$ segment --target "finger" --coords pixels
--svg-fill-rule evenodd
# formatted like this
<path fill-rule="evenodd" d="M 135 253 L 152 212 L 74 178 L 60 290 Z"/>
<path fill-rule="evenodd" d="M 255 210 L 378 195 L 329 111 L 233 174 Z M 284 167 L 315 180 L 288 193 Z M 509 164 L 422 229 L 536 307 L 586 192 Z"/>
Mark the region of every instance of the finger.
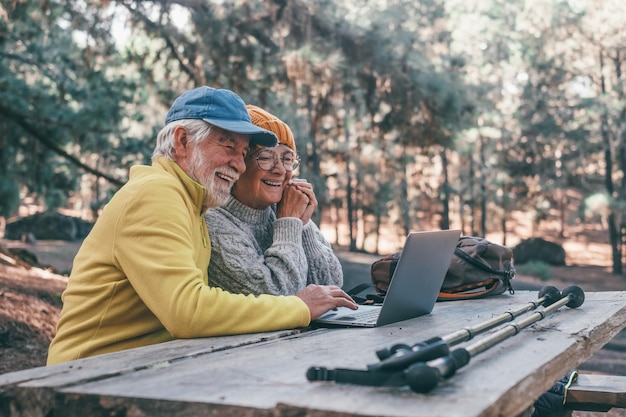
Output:
<path fill-rule="evenodd" d="M 299 182 L 293 183 L 293 182 L 289 184 L 289 185 L 293 186 L 299 189 L 313 189 L 313 185 L 311 183 L 305 182 Z"/>
<path fill-rule="evenodd" d="M 302 193 L 296 188 L 298 187 L 290 186 L 286 186 L 283 191 L 283 195 L 288 194 L 298 194 Z"/>
<path fill-rule="evenodd" d="M 296 186 L 291 185 L 287 187 L 286 186 L 284 191 L 283 192 L 283 196 L 287 194 L 290 194 L 300 196 L 304 198 L 308 201 L 309 200 L 310 200 L 312 196 L 314 199 L 314 193 L 313 195 L 312 190 L 308 190 L 305 188 L 303 188 Z"/>
<path fill-rule="evenodd" d="M 282 201 L 291 201 L 294 203 L 299 204 L 306 201 L 307 205 L 310 198 L 306 194 L 292 187 L 286 187 L 283 192 Z"/>
<path fill-rule="evenodd" d="M 357 310 L 358 309 L 358 305 L 351 299 L 347 299 L 342 297 L 338 298 L 335 298 L 336 302 L 336 307 L 346 307 L 353 310 Z"/>
<path fill-rule="evenodd" d="M 339 299 L 341 298 L 347 300 L 351 302 L 354 302 L 353 298 L 340 288 L 340 287 L 336 286 L 332 286 L 331 294 L 334 298 Z"/>
<path fill-rule="evenodd" d="M 312 189 L 313 188 L 302 187 L 298 186 L 297 189 L 300 192 L 306 195 L 311 199 L 316 197 L 315 196 L 315 195 Z"/>
<path fill-rule="evenodd" d="M 337 296 L 335 297 L 339 297 L 344 298 L 351 301 L 354 301 L 352 297 L 344 291 L 340 289 L 339 288 Z"/>
<path fill-rule="evenodd" d="M 310 205 L 317 206 L 318 202 L 317 202 L 315 194 L 312 189 L 300 189 L 299 191 L 307 197 L 308 203 Z"/>

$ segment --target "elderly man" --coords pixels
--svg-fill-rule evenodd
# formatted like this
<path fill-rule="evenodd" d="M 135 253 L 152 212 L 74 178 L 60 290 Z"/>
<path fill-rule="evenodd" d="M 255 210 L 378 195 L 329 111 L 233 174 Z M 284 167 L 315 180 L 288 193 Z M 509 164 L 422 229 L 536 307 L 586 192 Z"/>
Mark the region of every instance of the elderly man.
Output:
<path fill-rule="evenodd" d="M 229 197 L 232 186 L 246 168 L 244 160 L 251 144 L 274 147 L 277 143 L 275 135 L 252 124 L 242 99 L 230 90 L 201 87 L 186 92 L 176 99 L 166 116 L 165 125 L 158 135 L 152 165 L 131 167 L 129 181 L 115 195 L 107 205 L 77 254 L 63 299 L 63 307 L 57 327 L 57 333 L 49 348 L 48 365 L 95 355 L 177 339 L 259 332 L 307 326 L 311 320 L 336 307 L 358 308 L 352 299 L 337 286 L 310 285 L 293 296 L 252 295 L 232 294 L 208 285 L 207 267 L 210 259 L 211 245 L 203 215 L 208 208 L 222 205 Z"/>

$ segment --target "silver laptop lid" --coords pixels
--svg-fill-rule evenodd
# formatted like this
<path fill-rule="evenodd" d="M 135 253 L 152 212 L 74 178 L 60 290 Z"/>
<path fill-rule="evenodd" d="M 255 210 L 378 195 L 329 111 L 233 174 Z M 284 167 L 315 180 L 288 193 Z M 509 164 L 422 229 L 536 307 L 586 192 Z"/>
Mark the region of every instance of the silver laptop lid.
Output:
<path fill-rule="evenodd" d="M 433 309 L 450 263 L 453 253 L 461 234 L 461 230 L 440 230 L 432 231 L 412 232 L 408 235 L 389 287 L 387 291 L 377 323 L 378 326 L 400 321 L 430 313 Z"/>
<path fill-rule="evenodd" d="M 344 307 L 340 307 L 335 311 L 330 311 L 314 321 L 314 323 L 347 326 L 370 327 L 380 326 L 420 316 L 431 312 L 434 306 L 451 260 L 453 252 L 461 233 L 458 229 L 427 232 L 413 232 L 408 235 L 405 241 L 404 246 L 382 306 L 378 305 L 370 306 L 360 306 L 356 312 Z M 363 314 L 370 317 L 371 313 L 376 313 L 373 319 L 363 318 Z"/>

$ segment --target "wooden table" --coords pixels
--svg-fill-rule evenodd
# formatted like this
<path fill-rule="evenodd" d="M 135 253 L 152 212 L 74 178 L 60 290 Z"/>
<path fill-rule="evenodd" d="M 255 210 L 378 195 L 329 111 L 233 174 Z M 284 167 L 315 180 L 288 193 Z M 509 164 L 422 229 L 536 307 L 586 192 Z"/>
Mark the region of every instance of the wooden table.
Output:
<path fill-rule="evenodd" d="M 176 341 L 62 364 L 0 375 L 0 415 L 5 416 L 193 416 L 429 416 L 516 416 L 533 404 L 534 400 L 570 370 L 578 366 L 626 327 L 626 292 L 605 292 L 587 293 L 584 305 L 575 309 L 564 307 L 513 336 L 472 358 L 469 364 L 427 394 L 416 394 L 406 387 L 375 387 L 307 381 L 305 374 L 310 366 L 365 369 L 366 365 L 377 362 L 376 350 L 400 343 L 414 344 L 435 336 L 445 336 L 462 328 L 478 324 L 537 299 L 537 292 L 518 291 L 514 296 L 502 295 L 490 299 L 438 303 L 432 314 L 393 325 L 370 329 L 319 329 Z M 481 334 L 457 347 L 473 343 L 491 334 L 493 330 Z"/>

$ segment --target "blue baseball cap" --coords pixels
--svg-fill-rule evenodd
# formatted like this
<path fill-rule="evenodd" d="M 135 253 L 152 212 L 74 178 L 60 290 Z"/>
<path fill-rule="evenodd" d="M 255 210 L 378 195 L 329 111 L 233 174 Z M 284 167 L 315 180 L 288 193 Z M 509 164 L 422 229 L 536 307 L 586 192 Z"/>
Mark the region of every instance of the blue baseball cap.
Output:
<path fill-rule="evenodd" d="M 250 135 L 250 143 L 268 147 L 274 147 L 279 143 L 275 134 L 259 127 L 252 123 L 248 112 L 242 99 L 232 91 L 224 89 L 217 89 L 206 86 L 202 86 L 185 92 L 176 99 L 170 108 L 165 119 L 165 124 L 182 119 L 200 119 L 220 128 L 231 132 Z"/>

